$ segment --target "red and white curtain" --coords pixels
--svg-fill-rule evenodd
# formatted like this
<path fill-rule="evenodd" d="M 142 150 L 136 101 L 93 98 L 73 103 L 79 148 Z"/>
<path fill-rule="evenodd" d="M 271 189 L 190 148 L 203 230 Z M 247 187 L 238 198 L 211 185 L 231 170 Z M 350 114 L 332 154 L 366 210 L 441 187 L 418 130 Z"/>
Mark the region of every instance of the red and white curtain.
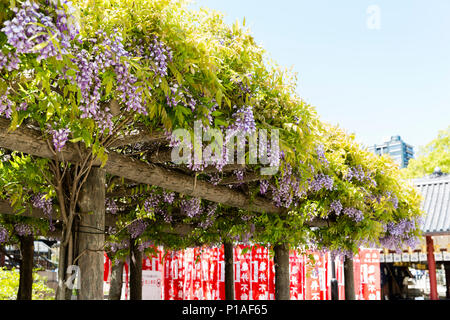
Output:
<path fill-rule="evenodd" d="M 143 261 L 143 299 L 184 300 L 225 300 L 225 290 L 224 249 L 221 247 L 191 248 L 175 251 L 166 251 L 161 247 L 157 248 L 157 254 L 151 257 L 146 257 Z M 237 245 L 234 249 L 235 300 L 273 300 L 275 295 L 275 273 L 273 259 L 268 248 L 260 246 Z M 302 254 L 295 250 L 290 251 L 290 294 L 292 300 L 331 300 L 331 259 L 329 254 L 311 251 Z M 358 254 L 353 257 L 356 300 L 381 300 L 380 277 L 380 254 L 378 249 L 371 249 L 361 248 Z M 344 275 L 342 259 L 336 258 L 335 263 L 335 272 L 338 283 L 339 299 L 345 299 Z M 125 263 L 124 272 L 124 282 L 122 298 L 128 300 L 128 280 L 129 268 Z M 110 262 L 105 254 L 105 283 L 109 284 Z"/>

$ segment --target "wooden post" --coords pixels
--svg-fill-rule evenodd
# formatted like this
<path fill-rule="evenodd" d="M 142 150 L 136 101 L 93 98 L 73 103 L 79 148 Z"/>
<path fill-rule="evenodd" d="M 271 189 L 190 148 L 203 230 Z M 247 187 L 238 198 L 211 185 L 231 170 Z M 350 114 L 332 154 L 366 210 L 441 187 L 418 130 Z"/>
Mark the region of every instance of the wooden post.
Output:
<path fill-rule="evenodd" d="M 5 256 L 3 252 L 3 251 L 0 250 L 0 267 L 4 267 L 5 261 Z"/>
<path fill-rule="evenodd" d="M 331 300 L 339 300 L 339 295 L 338 282 L 336 278 L 336 274 L 335 257 L 334 257 L 330 255 L 332 272 L 331 283 Z"/>
<path fill-rule="evenodd" d="M 436 270 L 436 266 L 434 256 L 434 249 L 433 240 L 431 236 L 426 236 L 427 252 L 427 258 L 429 274 L 430 284 L 430 300 L 439 300 L 438 292 L 437 291 Z"/>
<path fill-rule="evenodd" d="M 290 300 L 290 285 L 289 262 L 289 245 L 285 244 L 279 244 L 274 246 L 274 250 L 275 280 L 275 300 Z"/>
<path fill-rule="evenodd" d="M 345 291 L 345 300 L 355 300 L 354 276 L 354 274 L 353 262 L 352 258 L 346 257 L 344 259 L 344 271 Z"/>
<path fill-rule="evenodd" d="M 105 171 L 97 167 L 92 167 L 88 177 L 80 192 L 79 205 L 81 212 L 77 237 L 77 243 L 78 263 L 80 274 L 80 282 L 79 299 L 84 300 L 103 300 L 104 296 L 103 289 L 104 253 L 105 207 Z"/>
<path fill-rule="evenodd" d="M 135 240 L 130 238 L 130 300 L 142 300 L 142 269 L 143 257 L 142 252 L 138 250 L 137 246 L 135 244 Z"/>
<path fill-rule="evenodd" d="M 33 269 L 34 263 L 34 238 L 31 234 L 30 236 L 20 236 L 20 250 L 21 254 L 20 269 L 19 290 L 18 288 L 17 300 L 32 300 Z"/>
<path fill-rule="evenodd" d="M 234 300 L 235 298 L 234 275 L 234 266 L 233 247 L 233 243 L 228 241 L 224 241 L 224 249 L 225 271 L 225 299 L 228 300 Z"/>
<path fill-rule="evenodd" d="M 110 284 L 109 296 L 108 299 L 111 300 L 120 300 L 121 296 L 123 280 L 123 272 L 124 262 L 120 260 L 116 263 L 113 262 L 113 264 L 111 269 Z"/>

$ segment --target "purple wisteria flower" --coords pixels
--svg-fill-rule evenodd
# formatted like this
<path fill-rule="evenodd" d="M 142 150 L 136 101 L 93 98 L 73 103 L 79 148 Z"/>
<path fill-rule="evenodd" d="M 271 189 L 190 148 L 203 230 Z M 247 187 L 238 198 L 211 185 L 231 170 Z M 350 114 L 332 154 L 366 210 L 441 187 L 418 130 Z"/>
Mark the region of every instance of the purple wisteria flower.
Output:
<path fill-rule="evenodd" d="M 0 52 L 0 69 L 1 71 L 4 67 L 8 72 L 19 69 L 20 59 L 16 53 L 14 52 L 9 52 L 6 56 L 1 50 Z"/>
<path fill-rule="evenodd" d="M 13 8 L 15 15 L 13 19 L 4 22 L 4 26 L 1 30 L 6 34 L 8 44 L 14 47 L 17 53 L 38 53 L 37 62 L 54 56 L 61 61 L 63 54 L 67 54 L 70 47 L 70 42 L 80 32 L 72 14 L 74 11 L 73 7 L 69 1 L 61 1 L 61 7 L 54 3 L 56 16 L 48 16 L 48 10 L 40 6 L 37 2 L 27 0 L 22 3 L 20 8 Z M 59 42 L 59 48 L 55 45 L 54 41 Z"/>
<path fill-rule="evenodd" d="M 58 152 L 62 151 L 62 149 L 65 145 L 67 141 L 69 136 L 70 130 L 65 128 L 61 128 L 63 129 L 52 130 L 51 133 L 53 138 L 52 139 L 53 144 L 56 151 Z"/>
<path fill-rule="evenodd" d="M 338 249 L 330 250 L 326 250 L 330 252 L 331 258 L 331 259 L 335 259 L 337 258 L 346 257 L 352 259 L 354 255 L 352 251 L 350 250 L 340 248 Z"/>
<path fill-rule="evenodd" d="M 33 232 L 31 226 L 27 224 L 23 223 L 18 223 L 14 225 L 14 229 L 18 236 L 28 236 L 33 234 Z"/>
<path fill-rule="evenodd" d="M 127 226 L 127 229 L 132 238 L 135 239 L 137 238 L 144 232 L 148 225 L 148 223 L 141 219 L 136 219 L 138 220 L 134 220 L 131 224 Z"/>
<path fill-rule="evenodd" d="M 320 191 L 323 188 L 330 191 L 333 189 L 333 185 L 334 183 L 333 178 L 329 176 L 322 173 L 320 173 L 315 175 L 313 179 L 311 180 L 310 185 L 309 187 L 311 191 L 316 192 Z"/>
<path fill-rule="evenodd" d="M 138 249 L 141 253 L 142 252 L 147 248 L 151 247 L 153 244 L 153 242 L 151 241 L 146 241 L 138 245 Z"/>
<path fill-rule="evenodd" d="M 294 195 L 292 191 L 293 190 L 292 185 L 296 182 L 292 175 L 292 168 L 290 164 L 287 164 L 285 169 L 282 173 L 278 188 L 272 186 L 272 192 L 274 204 L 278 207 L 282 207 L 289 208 L 293 201 L 293 197 Z"/>
<path fill-rule="evenodd" d="M 362 211 L 352 207 L 348 207 L 343 209 L 343 213 L 354 220 L 355 222 L 359 222 L 363 220 L 364 216 L 362 212 Z"/>
<path fill-rule="evenodd" d="M 8 231 L 1 225 L 0 226 L 0 244 L 4 243 L 8 241 L 9 237 Z"/>
<path fill-rule="evenodd" d="M 214 221 L 214 216 L 216 212 L 218 206 L 217 203 L 212 203 L 208 205 L 205 210 L 207 216 L 205 220 L 200 223 L 200 227 L 204 228 L 205 229 L 213 225 Z"/>
<path fill-rule="evenodd" d="M 144 209 L 147 213 L 151 213 L 156 211 L 155 210 L 159 205 L 161 200 L 159 195 L 155 194 L 151 194 L 145 201 L 143 207 L 144 205 Z"/>
<path fill-rule="evenodd" d="M 360 164 L 358 166 L 350 168 L 345 177 L 346 181 L 351 181 L 355 179 L 360 182 L 369 182 L 372 186 L 376 187 L 377 185 L 376 181 L 372 178 L 370 172 L 365 172 Z"/>
<path fill-rule="evenodd" d="M 334 200 L 330 205 L 330 209 L 329 211 L 330 213 L 333 212 L 338 216 L 339 216 L 343 208 L 342 204 L 341 204 L 340 200 Z"/>
<path fill-rule="evenodd" d="M 31 198 L 31 202 L 33 206 L 33 207 L 37 208 L 42 209 L 44 213 L 47 217 L 49 220 L 49 229 L 52 231 L 56 230 L 55 229 L 52 218 L 53 209 L 52 204 L 52 200 L 51 198 L 47 199 L 45 198 L 46 194 L 40 193 L 38 193 Z"/>
<path fill-rule="evenodd" d="M 251 133 L 255 132 L 256 128 L 256 126 L 253 113 L 253 108 L 250 106 L 243 106 L 234 113 L 232 117 L 235 119 L 235 123 L 231 126 L 231 129 L 236 132 L 243 133 L 241 134 Z"/>
<path fill-rule="evenodd" d="M 394 194 L 392 192 L 388 191 L 387 193 L 386 191 L 386 197 L 388 200 L 389 201 L 393 204 L 394 209 L 397 209 L 398 207 L 398 197 Z"/>
<path fill-rule="evenodd" d="M 316 151 L 319 161 L 326 167 L 330 166 L 329 165 L 329 162 L 326 157 L 325 155 L 324 146 L 322 145 L 317 145 L 316 147 Z"/>
<path fill-rule="evenodd" d="M 209 180 L 213 185 L 217 185 L 221 182 L 222 178 L 220 177 L 218 173 L 213 174 L 209 175 Z"/>
<path fill-rule="evenodd" d="M 244 178 L 244 171 L 242 170 L 234 170 L 234 174 L 236 175 L 237 180 L 242 181 Z"/>
<path fill-rule="evenodd" d="M 115 201 L 111 198 L 107 198 L 106 200 L 105 198 L 105 205 L 107 209 L 108 209 L 111 214 L 116 214 L 118 211 L 118 207 Z"/>
<path fill-rule="evenodd" d="M 202 211 L 201 203 L 201 199 L 199 198 L 192 198 L 188 200 L 182 200 L 181 203 L 181 212 L 191 218 L 201 215 Z"/>
<path fill-rule="evenodd" d="M 164 192 L 163 194 L 163 198 L 164 202 L 169 203 L 167 204 L 172 204 L 175 198 L 175 193 L 173 192 Z"/>
<path fill-rule="evenodd" d="M 260 183 L 260 192 L 262 195 L 266 194 L 267 191 L 269 187 L 269 182 L 266 180 L 261 180 Z"/>
<path fill-rule="evenodd" d="M 8 98 L 9 91 L 9 87 L 1 96 L 0 94 L 0 116 L 5 115 L 5 117 L 9 119 L 11 117 L 12 111 L 13 102 Z"/>

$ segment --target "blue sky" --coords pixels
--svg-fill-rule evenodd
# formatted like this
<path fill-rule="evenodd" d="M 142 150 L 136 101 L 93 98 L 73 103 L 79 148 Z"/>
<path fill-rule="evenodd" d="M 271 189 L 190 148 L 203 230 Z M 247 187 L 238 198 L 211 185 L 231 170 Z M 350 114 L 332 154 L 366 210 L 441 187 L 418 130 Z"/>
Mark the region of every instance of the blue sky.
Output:
<path fill-rule="evenodd" d="M 284 0 L 195 0 L 193 6 L 207 7 L 223 12 L 228 23 L 245 20 L 257 42 L 263 46 L 273 60 L 285 67 L 291 67 L 298 75 L 298 93 L 306 101 L 315 106 L 322 120 L 339 125 L 350 133 L 355 133 L 358 140 L 366 145 L 383 142 L 392 135 L 400 135 L 404 141 L 414 146 L 416 151 L 437 136 L 438 131 L 450 126 L 450 0 L 376 0 L 372 1 L 360 0 L 316 0 L 312 1 Z M 367 22 L 372 16 L 366 9 L 373 4 L 379 9 L 380 30 L 367 28 Z"/>

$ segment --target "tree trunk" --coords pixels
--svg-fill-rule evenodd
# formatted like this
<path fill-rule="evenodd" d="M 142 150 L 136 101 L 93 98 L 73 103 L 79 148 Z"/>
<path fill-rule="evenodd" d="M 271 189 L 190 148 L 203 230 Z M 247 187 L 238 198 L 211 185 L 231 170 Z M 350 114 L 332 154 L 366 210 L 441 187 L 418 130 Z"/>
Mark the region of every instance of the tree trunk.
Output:
<path fill-rule="evenodd" d="M 336 278 L 336 272 L 335 257 L 331 256 L 330 255 L 331 261 L 332 276 L 331 281 L 331 300 L 339 300 L 339 295 L 338 282 Z"/>
<path fill-rule="evenodd" d="M 285 244 L 274 245 L 274 249 L 275 281 L 275 300 L 290 300 L 290 285 L 289 262 L 289 245 Z"/>
<path fill-rule="evenodd" d="M 81 190 L 79 198 L 79 207 L 81 211 L 78 232 L 76 235 L 78 241 L 74 245 L 74 249 L 78 254 L 78 261 L 80 282 L 79 299 L 84 300 L 104 300 L 103 284 L 104 262 L 105 200 L 105 187 L 106 179 L 104 170 L 98 167 L 92 167 L 88 177 Z"/>
<path fill-rule="evenodd" d="M 353 260 L 351 258 L 345 257 L 344 260 L 344 270 L 345 290 L 345 300 L 355 300 L 354 276 Z"/>
<path fill-rule="evenodd" d="M 231 242 L 225 241 L 224 244 L 224 249 L 225 271 L 225 299 L 228 300 L 234 300 L 235 298 L 234 275 L 234 266 L 233 247 L 233 243 Z"/>
<path fill-rule="evenodd" d="M 5 261 L 5 256 L 3 252 L 4 251 L 0 251 L 0 267 L 4 267 Z"/>
<path fill-rule="evenodd" d="M 19 236 L 20 242 L 21 259 L 20 266 L 20 274 L 19 287 L 17 296 L 17 300 L 32 300 L 33 269 L 34 263 L 34 238 L 31 234 L 31 236 Z"/>
<path fill-rule="evenodd" d="M 123 279 L 123 272 L 124 262 L 120 260 L 117 264 L 113 263 L 111 270 L 110 283 L 109 300 L 120 300 L 121 296 Z"/>
<path fill-rule="evenodd" d="M 130 238 L 130 300 L 142 300 L 142 263 L 143 259 L 142 252 L 138 250 L 137 246 L 135 244 L 135 240 Z"/>

